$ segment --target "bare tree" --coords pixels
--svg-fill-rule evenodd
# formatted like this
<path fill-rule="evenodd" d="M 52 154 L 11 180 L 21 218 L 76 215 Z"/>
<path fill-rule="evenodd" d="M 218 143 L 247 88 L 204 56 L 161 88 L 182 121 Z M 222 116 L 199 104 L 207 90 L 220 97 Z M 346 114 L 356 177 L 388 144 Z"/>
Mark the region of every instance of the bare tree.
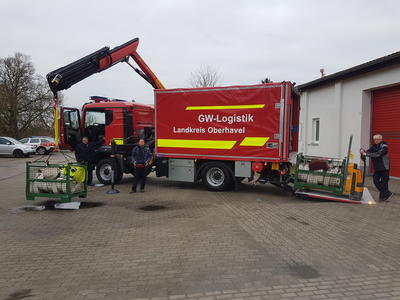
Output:
<path fill-rule="evenodd" d="M 201 67 L 195 71 L 191 73 L 191 76 L 190 83 L 192 87 L 215 87 L 218 82 L 220 78 L 220 76 L 218 72 L 214 69 L 208 65 Z"/>
<path fill-rule="evenodd" d="M 20 138 L 29 134 L 34 134 L 45 131 L 50 132 L 52 127 L 53 115 L 52 94 L 44 78 L 35 73 L 35 69 L 29 57 L 20 53 L 16 53 L 12 57 L 0 58 L 0 135 L 12 136 L 16 138 Z"/>

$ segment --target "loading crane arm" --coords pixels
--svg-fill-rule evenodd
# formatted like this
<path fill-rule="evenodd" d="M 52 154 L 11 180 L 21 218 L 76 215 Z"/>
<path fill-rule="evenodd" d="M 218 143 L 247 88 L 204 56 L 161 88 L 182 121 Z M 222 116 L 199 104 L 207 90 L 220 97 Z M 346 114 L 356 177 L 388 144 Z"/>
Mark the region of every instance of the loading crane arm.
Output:
<path fill-rule="evenodd" d="M 136 38 L 110 50 L 110 47 L 104 47 L 78 60 L 51 72 L 46 75 L 49 86 L 54 95 L 54 103 L 53 107 L 54 113 L 54 127 L 55 151 L 58 151 L 59 145 L 58 102 L 58 92 L 69 88 L 73 85 L 96 73 L 101 72 L 111 67 L 120 62 L 126 62 L 142 77 L 156 89 L 164 89 L 164 87 L 152 71 L 136 51 L 140 40 Z M 139 68 L 135 67 L 129 62 L 129 58 L 131 58 L 135 61 Z"/>
<path fill-rule="evenodd" d="M 65 66 L 48 73 L 46 77 L 51 90 L 56 97 L 57 92 L 66 89 L 88 77 L 96 73 L 101 72 L 111 67 L 120 62 L 126 62 L 142 77 L 156 89 L 164 89 L 164 87 L 152 71 L 147 65 L 137 52 L 137 48 L 139 43 L 139 38 L 135 38 L 123 44 L 112 49 L 108 47 L 104 47 L 80 59 Z M 129 58 L 131 58 L 135 61 L 139 68 L 137 68 L 129 62 Z"/>

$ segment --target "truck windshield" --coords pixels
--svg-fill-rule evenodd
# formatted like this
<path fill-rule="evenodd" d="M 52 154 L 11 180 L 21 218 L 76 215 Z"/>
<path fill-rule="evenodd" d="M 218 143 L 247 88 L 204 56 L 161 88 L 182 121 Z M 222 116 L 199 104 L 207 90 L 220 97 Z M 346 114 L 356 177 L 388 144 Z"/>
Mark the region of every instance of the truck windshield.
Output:
<path fill-rule="evenodd" d="M 111 110 L 87 110 L 85 116 L 85 127 L 103 125 L 108 125 L 112 122 L 113 116 L 113 115 Z"/>
<path fill-rule="evenodd" d="M 113 120 L 113 110 L 87 110 L 85 113 L 85 125 L 84 134 L 89 137 L 89 140 L 94 140 L 94 141 L 98 140 L 99 136 L 105 136 L 105 130 L 106 126 L 111 124 Z"/>

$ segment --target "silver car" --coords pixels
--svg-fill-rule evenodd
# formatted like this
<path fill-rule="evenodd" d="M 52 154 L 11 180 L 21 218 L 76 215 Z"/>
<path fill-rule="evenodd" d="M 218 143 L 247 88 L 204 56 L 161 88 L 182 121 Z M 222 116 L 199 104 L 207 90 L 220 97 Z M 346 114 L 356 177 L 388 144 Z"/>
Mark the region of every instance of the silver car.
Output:
<path fill-rule="evenodd" d="M 0 137 L 0 155 L 12 155 L 15 157 L 27 157 L 31 154 L 35 154 L 35 149 L 34 147 L 30 145 L 26 145 L 15 139 L 10 137 Z"/>

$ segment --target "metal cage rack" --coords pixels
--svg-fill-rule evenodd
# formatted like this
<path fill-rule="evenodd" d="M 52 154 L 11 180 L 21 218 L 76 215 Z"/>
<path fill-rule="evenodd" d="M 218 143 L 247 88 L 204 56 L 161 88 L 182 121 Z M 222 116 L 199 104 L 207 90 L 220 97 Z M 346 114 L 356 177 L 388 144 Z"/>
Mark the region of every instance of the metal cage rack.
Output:
<path fill-rule="evenodd" d="M 342 159 L 328 158 L 313 156 L 306 156 L 300 153 L 297 158 L 294 174 L 294 190 L 301 190 L 307 189 L 314 190 L 323 190 L 338 194 L 342 194 L 344 190 L 347 171 L 347 159 Z M 309 163 L 314 160 L 323 161 L 330 167 L 326 170 L 308 170 Z"/>
<path fill-rule="evenodd" d="M 75 163 L 59 164 L 52 164 L 42 161 L 36 162 L 26 162 L 26 200 L 34 200 L 39 197 L 53 198 L 57 198 L 62 202 L 71 202 L 74 197 L 86 198 L 87 194 L 87 166 L 84 164 Z"/>

